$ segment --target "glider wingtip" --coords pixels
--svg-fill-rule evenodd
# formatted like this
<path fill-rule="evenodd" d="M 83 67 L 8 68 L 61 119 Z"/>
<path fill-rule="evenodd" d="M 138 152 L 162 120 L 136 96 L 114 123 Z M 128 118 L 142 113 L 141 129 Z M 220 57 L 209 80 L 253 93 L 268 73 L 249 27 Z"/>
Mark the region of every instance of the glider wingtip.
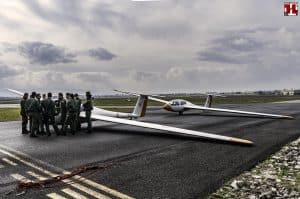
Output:
<path fill-rule="evenodd" d="M 284 119 L 294 120 L 295 118 L 292 116 L 284 115 L 279 118 Z"/>
<path fill-rule="evenodd" d="M 252 141 L 243 139 L 236 138 L 232 138 L 231 137 L 230 142 L 238 143 L 240 144 L 253 145 L 254 143 Z"/>

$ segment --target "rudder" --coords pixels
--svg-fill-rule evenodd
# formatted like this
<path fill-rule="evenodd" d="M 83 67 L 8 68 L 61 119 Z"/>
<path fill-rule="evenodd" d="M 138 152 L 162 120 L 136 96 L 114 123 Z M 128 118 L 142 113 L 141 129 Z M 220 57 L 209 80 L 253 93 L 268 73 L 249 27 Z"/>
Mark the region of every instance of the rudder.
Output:
<path fill-rule="evenodd" d="M 206 101 L 204 105 L 206 107 L 211 107 L 213 95 L 208 95 L 206 99 Z"/>
<path fill-rule="evenodd" d="M 148 96 L 146 95 L 139 95 L 139 96 L 134 109 L 132 113 L 133 116 L 136 117 L 144 117 L 146 112 L 147 104 L 148 100 Z"/>

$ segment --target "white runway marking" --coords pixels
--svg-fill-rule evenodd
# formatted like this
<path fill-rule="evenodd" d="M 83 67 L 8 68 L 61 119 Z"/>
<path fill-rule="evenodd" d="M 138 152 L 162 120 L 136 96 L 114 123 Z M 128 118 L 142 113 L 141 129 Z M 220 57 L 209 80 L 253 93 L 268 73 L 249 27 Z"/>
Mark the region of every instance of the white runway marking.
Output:
<path fill-rule="evenodd" d="M 88 199 L 88 198 L 72 190 L 73 189 L 65 188 L 67 189 L 62 189 L 63 192 L 69 195 L 73 198 L 78 199 Z"/>
<path fill-rule="evenodd" d="M 2 158 L 2 161 L 8 163 L 6 164 L 10 164 L 12 166 L 17 166 L 17 163 L 14 162 L 6 158 Z"/>
<path fill-rule="evenodd" d="M 15 173 L 16 174 L 11 174 L 12 177 L 19 181 L 23 182 L 27 183 L 25 182 L 30 182 L 32 181 L 27 178 L 19 174 Z"/>
<path fill-rule="evenodd" d="M 82 177 L 78 175 L 77 175 L 73 177 L 73 179 L 80 180 L 80 182 L 87 184 L 97 189 L 119 198 L 124 199 L 133 199 L 133 198 L 117 191 L 95 182 Z M 18 161 L 47 175 L 53 177 L 55 177 L 59 174 L 56 174 L 40 167 L 11 153 L 7 151 L 0 148 L 0 152 Z M 62 182 L 66 183 L 73 187 L 82 191 L 96 198 L 103 199 L 109 199 L 110 197 L 104 195 L 77 183 L 75 183 L 71 180 L 70 179 L 66 179 L 62 181 Z M 34 160 L 36 159 L 32 158 L 25 154 L 26 159 L 29 158 L 41 164 L 43 164 L 43 162 L 39 160 Z M 33 177 L 42 177 L 32 172 L 27 173 L 31 175 L 37 175 Z M 67 171 L 63 170 L 63 173 L 70 173 Z M 17 151 L 16 151 L 16 153 L 21 153 Z M 50 166 L 54 168 L 54 166 L 50 165 Z M 4 148 L 2 145 L 0 147 Z M 46 163 L 43 165 L 47 165 Z"/>
<path fill-rule="evenodd" d="M 46 180 L 47 178 L 40 175 L 34 172 L 30 171 L 29 171 L 26 173 L 34 177 L 39 180 Z"/>
<path fill-rule="evenodd" d="M 47 197 L 54 199 L 68 199 L 56 193 L 49 193 L 51 194 L 47 194 Z"/>
<path fill-rule="evenodd" d="M 119 198 L 124 199 L 134 199 L 134 198 L 127 195 L 121 193 L 117 191 L 100 184 L 94 182 L 83 177 L 77 175 L 72 178 L 76 179 L 82 181 L 82 182 L 87 184 L 98 189 L 110 194 Z"/>
<path fill-rule="evenodd" d="M 104 195 L 88 188 L 77 183 L 73 183 L 71 180 L 65 179 L 67 180 L 63 180 L 63 182 L 71 184 L 69 185 L 71 186 L 88 194 L 96 198 L 101 199 L 110 199 L 110 197 Z"/>

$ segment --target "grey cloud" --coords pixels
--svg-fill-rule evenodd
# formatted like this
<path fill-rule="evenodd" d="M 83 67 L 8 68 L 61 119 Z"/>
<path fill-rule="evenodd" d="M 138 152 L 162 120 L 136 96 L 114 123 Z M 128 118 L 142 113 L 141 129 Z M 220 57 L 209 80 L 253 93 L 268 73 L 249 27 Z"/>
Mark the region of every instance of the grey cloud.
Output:
<path fill-rule="evenodd" d="M 209 49 L 208 51 L 204 52 L 198 52 L 197 54 L 197 58 L 200 62 L 201 61 L 218 62 L 221 63 L 241 63 L 241 60 L 236 59 L 234 56 L 235 55 L 224 53 L 224 51 L 220 51 L 220 50 L 215 48 L 213 49 Z"/>
<path fill-rule="evenodd" d="M 90 56 L 98 60 L 104 61 L 108 61 L 111 60 L 116 57 L 116 55 L 103 48 L 99 48 L 95 49 L 90 49 L 88 52 L 89 56 Z"/>
<path fill-rule="evenodd" d="M 35 14 L 41 18 L 56 25 L 63 26 L 75 26 L 85 30 L 90 33 L 99 34 L 99 28 L 106 28 L 123 34 L 130 35 L 136 34 L 143 37 L 153 39 L 166 39 L 164 40 L 183 38 L 181 37 L 191 32 L 193 28 L 193 24 L 189 24 L 187 20 L 177 20 L 172 17 L 167 17 L 163 22 L 160 17 L 155 16 L 156 12 L 160 14 L 159 9 L 164 10 L 169 8 L 171 3 L 160 3 L 159 7 L 155 4 L 148 4 L 148 6 L 135 4 L 129 1 L 127 2 L 115 2 L 122 5 L 122 10 L 115 6 L 113 2 L 108 3 L 102 2 L 95 2 L 91 4 L 91 2 L 82 3 L 82 1 L 77 1 L 71 0 L 61 1 L 57 0 L 52 2 L 56 9 L 51 8 L 37 1 L 29 0 L 23 3 Z M 149 16 L 146 17 L 140 17 L 145 14 Z M 87 7 L 88 3 L 92 6 Z M 154 14 L 153 9 L 157 10 Z M 152 15 L 154 17 L 148 17 Z"/>
<path fill-rule="evenodd" d="M 111 74 L 107 72 L 83 72 L 81 73 L 77 73 L 75 74 L 78 80 L 79 79 L 81 83 L 81 84 L 88 88 L 90 89 L 88 90 L 95 89 L 112 88 L 116 87 L 114 85 L 113 78 Z"/>
<path fill-rule="evenodd" d="M 160 78 L 160 74 L 156 72 L 138 71 L 134 70 L 130 72 L 130 77 L 135 80 L 139 82 L 144 81 L 155 81 L 159 79 Z"/>
<path fill-rule="evenodd" d="M 17 70 L 7 66 L 7 65 L 0 63 L 0 79 L 9 77 L 14 76 L 19 74 L 19 72 Z"/>
<path fill-rule="evenodd" d="M 39 42 L 24 42 L 19 46 L 18 50 L 21 55 L 29 59 L 30 63 L 37 64 L 46 65 L 50 64 L 65 63 L 76 62 L 75 58 L 76 56 L 77 55 L 71 53 L 67 53 L 65 49 L 61 47 L 56 46 L 52 44 Z"/>
<path fill-rule="evenodd" d="M 239 30 L 241 31 L 229 32 L 225 33 L 222 37 L 212 40 L 207 48 L 197 53 L 197 59 L 200 61 L 216 62 L 223 63 L 237 64 L 250 63 L 257 62 L 259 57 L 260 52 L 267 46 L 267 42 L 264 42 L 255 37 L 256 31 Z"/>
<path fill-rule="evenodd" d="M 221 38 L 215 40 L 214 43 L 218 43 L 223 49 L 239 51 L 251 51 L 256 50 L 260 48 L 263 48 L 264 46 L 263 42 L 259 42 L 252 38 L 250 38 L 246 36 L 240 35 L 242 36 L 236 35 L 238 36 L 232 36 Z"/>
<path fill-rule="evenodd" d="M 66 0 L 63 1 L 57 0 L 52 1 L 51 3 L 55 4 L 55 9 L 50 8 L 42 4 L 41 2 L 33 0 L 29 0 L 23 3 L 26 6 L 34 13 L 38 16 L 47 21 L 49 21 L 55 24 L 66 25 L 72 24 L 75 25 L 82 24 L 83 19 L 81 13 L 82 15 L 82 1 Z"/>
<path fill-rule="evenodd" d="M 6 42 L 1 42 L 0 45 L 0 49 L 1 49 L 3 53 L 14 52 L 16 52 L 18 49 L 18 45 L 12 43 Z"/>
<path fill-rule="evenodd" d="M 84 81 L 88 81 L 91 82 L 107 80 L 110 76 L 109 73 L 103 72 L 84 72 L 82 73 L 78 73 L 76 76 L 80 79 Z"/>

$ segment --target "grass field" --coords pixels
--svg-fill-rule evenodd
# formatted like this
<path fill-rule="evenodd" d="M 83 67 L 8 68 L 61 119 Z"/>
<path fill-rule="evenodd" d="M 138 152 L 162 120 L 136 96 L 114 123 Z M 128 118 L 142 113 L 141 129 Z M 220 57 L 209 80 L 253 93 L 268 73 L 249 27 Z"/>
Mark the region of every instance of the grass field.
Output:
<path fill-rule="evenodd" d="M 0 111 L 0 122 L 7 121 L 15 121 L 20 120 L 20 114 L 19 116 L 20 110 L 16 108 L 1 108 Z"/>
<path fill-rule="evenodd" d="M 262 103 L 267 103 L 281 101 L 296 100 L 300 100 L 300 96 L 228 96 L 226 97 L 215 97 L 213 100 L 213 104 L 241 104 Z M 134 106 L 136 102 L 136 98 L 129 98 L 130 100 L 129 102 L 127 98 L 105 98 L 101 99 L 94 99 L 94 106 Z M 20 120 L 19 109 L 13 108 L 0 108 L 0 121 L 13 121 Z M 199 105 L 203 105 L 206 99 L 205 97 L 195 97 L 177 96 L 176 98 L 184 99 Z M 110 108 L 109 110 L 117 111 L 122 112 L 130 112 L 133 110 L 126 108 Z M 163 104 L 158 102 L 149 101 L 148 106 L 160 106 Z M 0 104 L 20 103 L 14 100 L 15 101 L 0 101 Z M 162 98 L 165 100 L 171 100 L 171 98 Z"/>

